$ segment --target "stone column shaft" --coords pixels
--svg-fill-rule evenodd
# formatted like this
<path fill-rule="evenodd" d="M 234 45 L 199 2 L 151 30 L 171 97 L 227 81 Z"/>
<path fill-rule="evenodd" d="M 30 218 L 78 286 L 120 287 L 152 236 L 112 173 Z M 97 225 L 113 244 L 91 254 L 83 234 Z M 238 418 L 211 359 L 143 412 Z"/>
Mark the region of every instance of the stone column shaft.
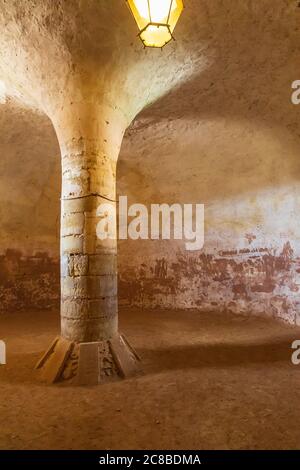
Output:
<path fill-rule="evenodd" d="M 116 162 L 105 156 L 83 152 L 66 154 L 62 160 L 62 193 L 61 216 L 61 316 L 62 336 L 70 340 L 80 342 L 96 341 L 109 339 L 117 333 L 117 240 L 98 240 L 96 232 L 98 223 L 97 210 L 100 204 L 110 202 L 116 210 L 115 196 L 116 188 Z"/>
<path fill-rule="evenodd" d="M 83 103 L 68 106 L 55 124 L 61 149 L 62 163 L 61 230 L 61 333 L 64 338 L 77 342 L 86 342 L 108 340 L 117 334 L 118 325 L 117 312 L 117 240 L 101 240 L 97 238 L 97 225 L 100 219 L 97 215 L 97 210 L 100 204 L 107 203 L 111 204 L 116 212 L 116 165 L 126 124 L 123 115 L 113 106 Z"/>

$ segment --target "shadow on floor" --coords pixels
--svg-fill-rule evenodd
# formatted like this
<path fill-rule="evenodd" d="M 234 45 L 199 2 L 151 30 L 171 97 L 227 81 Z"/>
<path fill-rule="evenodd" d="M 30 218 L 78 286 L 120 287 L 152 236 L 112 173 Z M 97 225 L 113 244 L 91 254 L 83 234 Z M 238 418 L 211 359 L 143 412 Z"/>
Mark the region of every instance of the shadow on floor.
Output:
<path fill-rule="evenodd" d="M 145 373 L 157 373 L 163 371 L 170 370 L 195 368 L 199 369 L 209 367 L 209 368 L 232 367 L 241 366 L 246 367 L 251 364 L 283 362 L 291 363 L 291 356 L 293 351 L 290 346 L 296 337 L 291 335 L 283 340 L 282 338 L 268 343 L 233 343 L 197 344 L 182 346 L 170 346 L 153 349 L 141 349 L 138 351 L 142 358 L 145 368 Z"/>

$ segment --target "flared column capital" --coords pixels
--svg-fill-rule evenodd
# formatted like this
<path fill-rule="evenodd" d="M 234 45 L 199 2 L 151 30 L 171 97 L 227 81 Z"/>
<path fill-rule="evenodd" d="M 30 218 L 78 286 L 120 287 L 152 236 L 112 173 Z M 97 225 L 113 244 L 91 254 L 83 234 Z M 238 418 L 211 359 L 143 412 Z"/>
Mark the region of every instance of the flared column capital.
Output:
<path fill-rule="evenodd" d="M 87 102 L 77 102 L 73 101 L 67 102 L 63 108 L 56 111 L 52 117 L 52 121 L 55 128 L 60 146 L 62 159 L 68 156 L 73 155 L 86 154 L 91 156 L 96 155 L 103 155 L 113 161 L 117 161 L 123 137 L 129 122 L 123 111 L 116 106 L 102 101 L 98 102 L 96 98 Z"/>

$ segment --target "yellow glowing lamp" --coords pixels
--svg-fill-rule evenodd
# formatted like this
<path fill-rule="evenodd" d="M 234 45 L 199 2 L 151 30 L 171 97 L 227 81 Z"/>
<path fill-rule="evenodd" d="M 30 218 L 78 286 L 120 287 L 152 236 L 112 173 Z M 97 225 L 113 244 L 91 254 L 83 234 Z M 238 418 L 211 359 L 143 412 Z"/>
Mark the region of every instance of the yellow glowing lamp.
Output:
<path fill-rule="evenodd" d="M 140 31 L 139 36 L 145 47 L 151 47 L 162 48 L 173 39 L 173 32 L 183 9 L 183 0 L 126 0 L 129 7 L 136 21 Z"/>

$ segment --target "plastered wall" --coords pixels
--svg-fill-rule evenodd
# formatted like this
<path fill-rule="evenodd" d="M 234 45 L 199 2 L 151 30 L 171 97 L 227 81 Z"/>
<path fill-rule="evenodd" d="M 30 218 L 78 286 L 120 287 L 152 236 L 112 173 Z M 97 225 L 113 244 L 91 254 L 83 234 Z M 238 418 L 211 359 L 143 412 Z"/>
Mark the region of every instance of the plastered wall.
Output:
<path fill-rule="evenodd" d="M 57 307 L 59 303 L 59 223 L 60 161 L 58 145 L 52 125 L 48 118 L 34 110 L 28 110 L 10 99 L 0 104 L 0 211 L 0 312 L 32 308 L 41 309 Z"/>
<path fill-rule="evenodd" d="M 273 316 L 292 323 L 299 322 L 300 252 L 298 215 L 300 207 L 300 182 L 299 137 L 280 124 L 267 125 L 263 122 L 247 119 L 212 118 L 206 121 L 182 119 L 137 127 L 124 143 L 119 169 L 119 186 L 122 193 L 130 192 L 130 202 L 153 203 L 203 203 L 205 207 L 205 244 L 201 251 L 187 251 L 182 241 L 120 241 L 120 293 L 123 302 L 149 308 L 191 308 L 214 311 L 228 311 L 250 315 L 254 314 Z"/>

